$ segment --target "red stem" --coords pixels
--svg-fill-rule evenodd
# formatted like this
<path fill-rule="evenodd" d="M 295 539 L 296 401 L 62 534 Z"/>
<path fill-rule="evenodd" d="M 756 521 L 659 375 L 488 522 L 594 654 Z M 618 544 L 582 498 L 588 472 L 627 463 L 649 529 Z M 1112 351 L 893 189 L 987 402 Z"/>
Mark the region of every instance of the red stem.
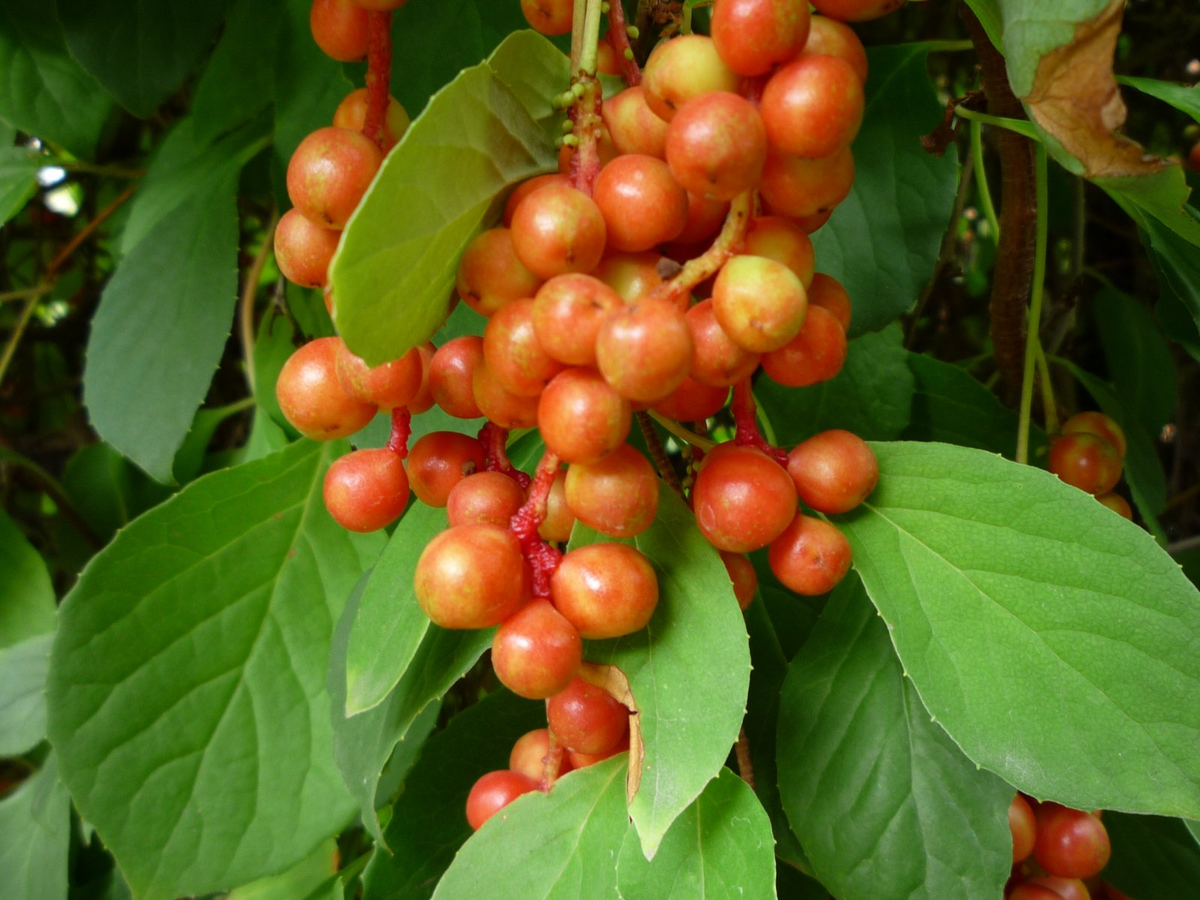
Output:
<path fill-rule="evenodd" d="M 748 378 L 734 385 L 731 409 L 736 425 L 735 443 L 740 446 L 752 446 L 762 451 L 786 468 L 788 460 L 787 453 L 781 448 L 777 448 L 768 443 L 759 431 L 756 418 L 756 404 L 751 391 L 751 382 Z"/>
<path fill-rule="evenodd" d="M 574 127 L 571 133 L 578 139 L 578 144 L 571 155 L 569 167 L 569 175 L 572 185 L 577 189 L 591 196 L 594 184 L 602 166 L 599 151 L 599 142 L 602 123 L 601 111 L 602 93 L 598 80 L 592 75 L 580 73 L 577 83 L 584 85 L 584 92 L 568 112 Z"/>
<path fill-rule="evenodd" d="M 368 15 L 368 71 L 366 76 L 367 106 L 363 129 L 363 134 L 375 143 L 380 150 L 384 150 L 386 113 L 390 98 L 390 77 L 392 50 L 390 36 L 391 11 L 370 11 Z"/>
<path fill-rule="evenodd" d="M 483 426 L 478 435 L 478 439 L 484 444 L 485 452 L 485 470 L 499 472 L 512 478 L 523 490 L 528 488 L 531 480 L 529 476 L 514 467 L 507 456 L 506 443 L 509 431 L 489 421 Z"/>
<path fill-rule="evenodd" d="M 411 414 L 406 407 L 392 409 L 392 430 L 386 447 L 399 455 L 401 459 L 406 459 L 408 454 L 408 442 L 412 432 L 411 425 Z"/>
<path fill-rule="evenodd" d="M 609 7 L 609 23 L 608 38 L 617 54 L 624 79 L 629 87 L 641 85 L 641 73 L 637 61 L 633 57 L 632 49 L 628 36 L 623 6 L 620 0 L 610 0 Z"/>
<path fill-rule="evenodd" d="M 547 513 L 547 498 L 560 466 L 559 456 L 547 449 L 539 463 L 529 488 L 526 502 L 511 519 L 510 528 L 520 541 L 522 551 L 532 570 L 532 593 L 535 598 L 550 596 L 550 580 L 563 554 L 539 537 L 538 530 Z"/>

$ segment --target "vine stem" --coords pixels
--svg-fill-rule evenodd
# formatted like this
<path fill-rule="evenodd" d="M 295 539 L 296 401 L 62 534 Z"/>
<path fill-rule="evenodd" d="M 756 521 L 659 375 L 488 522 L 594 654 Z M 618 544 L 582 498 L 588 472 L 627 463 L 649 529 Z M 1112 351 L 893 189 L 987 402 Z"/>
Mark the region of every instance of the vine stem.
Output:
<path fill-rule="evenodd" d="M 721 231 L 710 248 L 701 255 L 688 261 L 672 279 L 657 288 L 650 296 L 681 305 L 686 304 L 692 291 L 697 285 L 716 274 L 741 246 L 745 238 L 751 218 L 753 192 L 748 191 L 739 195 L 733 200 Z"/>
<path fill-rule="evenodd" d="M 390 82 L 392 50 L 390 37 L 391 11 L 370 11 L 368 15 L 368 70 L 366 76 L 367 106 L 362 133 L 384 151 L 386 125 L 386 113 L 390 98 Z"/>
<path fill-rule="evenodd" d="M 1018 443 L 1016 450 L 1016 462 L 1027 463 L 1034 376 L 1037 357 L 1040 351 L 1039 330 L 1044 292 L 1048 228 L 1048 211 L 1047 158 L 1044 146 L 1038 143 L 1035 147 L 1036 221 L 1036 236 L 1033 275 L 1027 332 L 1019 417 Z"/>
<path fill-rule="evenodd" d="M 998 243 L 1000 235 L 1000 228 L 989 184 L 987 180 L 982 139 L 982 124 L 977 118 L 970 118 L 969 123 L 970 143 L 976 182 L 978 189 L 981 209 L 992 233 L 992 239 L 994 243 Z"/>
<path fill-rule="evenodd" d="M 241 341 L 245 360 L 245 376 L 251 395 L 257 396 L 255 364 L 255 304 L 258 286 L 268 255 L 273 251 L 273 238 L 279 219 L 278 210 L 273 208 L 270 220 L 266 229 L 262 244 L 251 265 L 243 282 L 239 310 L 239 324 Z"/>
<path fill-rule="evenodd" d="M 653 420 L 645 411 L 638 411 L 635 415 L 656 467 L 664 481 L 671 488 L 682 498 L 686 499 L 680 482 L 663 445 L 653 425 Z"/>
<path fill-rule="evenodd" d="M 1059 429 L 1059 420 L 1055 396 L 1047 359 L 1044 349 L 1039 338 L 1034 346 L 1036 358 L 1038 377 L 1041 386 L 1043 410 L 1047 432 L 1054 435 Z"/>

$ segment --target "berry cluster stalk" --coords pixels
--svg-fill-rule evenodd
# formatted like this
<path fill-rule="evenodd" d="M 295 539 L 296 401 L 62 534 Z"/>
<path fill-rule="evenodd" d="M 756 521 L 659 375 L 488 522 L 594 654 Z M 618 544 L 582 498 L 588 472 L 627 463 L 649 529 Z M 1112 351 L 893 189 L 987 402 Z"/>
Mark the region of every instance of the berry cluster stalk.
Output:
<path fill-rule="evenodd" d="M 390 98 L 390 78 L 392 50 L 390 37 L 391 11 L 371 11 L 368 18 L 368 71 L 365 78 L 367 90 L 367 108 L 362 133 L 384 151 L 386 114 Z"/>

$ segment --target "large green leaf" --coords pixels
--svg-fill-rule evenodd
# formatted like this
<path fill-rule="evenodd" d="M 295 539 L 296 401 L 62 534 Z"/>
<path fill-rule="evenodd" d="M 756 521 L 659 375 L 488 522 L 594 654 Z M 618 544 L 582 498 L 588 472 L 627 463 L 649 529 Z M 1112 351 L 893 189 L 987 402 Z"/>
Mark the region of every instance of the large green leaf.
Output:
<path fill-rule="evenodd" d="M 346 714 L 352 716 L 370 709 L 383 702 L 404 673 L 432 624 L 416 600 L 413 578 L 417 561 L 430 540 L 448 527 L 445 510 L 414 501 L 402 518 L 366 584 L 349 635 L 346 651 Z"/>
<path fill-rule="evenodd" d="M 1200 86 L 1195 85 L 1187 86 L 1177 83 L 1150 78 L 1118 76 L 1118 82 L 1136 89 L 1160 100 L 1191 116 L 1195 120 L 1200 121 Z"/>
<path fill-rule="evenodd" d="M 927 707 L 969 757 L 1026 792 L 1078 807 L 1193 816 L 1200 812 L 1200 678 L 1200 595 L 1147 533 L 1046 472 L 982 452 L 943 444 L 874 444 L 881 471 L 879 487 L 861 508 L 841 519 L 868 592 L 887 623 L 901 661 Z"/>
<path fill-rule="evenodd" d="M 1049 8 L 1040 0 L 995 0 L 1003 19 L 1003 50 L 1011 87 L 1018 97 L 1025 97 L 1032 91 L 1038 66 L 1045 55 L 1055 49 L 1070 43 L 1075 37 L 1077 24 L 1094 18 L 1109 5 L 1110 0 L 1059 0 Z"/>
<path fill-rule="evenodd" d="M 37 190 L 37 175 L 40 165 L 34 154 L 20 147 L 5 146 L 0 148 L 0 226 L 19 212 Z"/>
<path fill-rule="evenodd" d="M 352 624 L 357 621 L 365 580 L 355 588 L 335 632 L 329 672 L 329 688 L 332 701 L 335 757 L 347 786 L 359 805 L 365 827 L 381 843 L 386 844 L 375 812 L 378 789 L 384 769 L 398 744 L 409 739 L 409 733 L 421 712 L 445 693 L 479 658 L 491 646 L 491 630 L 448 631 L 432 625 L 422 631 L 415 650 L 398 680 L 378 706 L 352 716 L 346 716 L 346 655 Z"/>
<path fill-rule="evenodd" d="M 865 118 L 853 148 L 857 172 L 850 196 L 836 209 L 828 223 L 813 235 L 819 268 L 837 277 L 846 287 L 853 305 L 851 336 L 880 329 L 911 308 L 932 273 L 953 208 L 959 167 L 954 153 L 935 156 L 924 150 L 920 138 L 935 127 L 943 115 L 926 70 L 927 45 L 912 44 L 871 49 Z"/>
<path fill-rule="evenodd" d="M 1155 434 L 1175 415 L 1176 379 L 1170 349 L 1159 327 L 1148 310 L 1132 297 L 1111 289 L 1103 289 L 1097 295 L 1093 304 L 1094 317 L 1108 365 L 1109 375 L 1116 394 L 1125 410 L 1137 419 L 1148 434 Z"/>
<path fill-rule="evenodd" d="M 1169 336 L 1194 348 L 1200 342 L 1200 264 L 1195 247 L 1187 240 L 1153 218 L 1139 214 L 1134 218 L 1142 228 L 1143 241 L 1148 251 L 1163 294 L 1159 302 L 1159 319 L 1165 324 L 1164 307 L 1171 308 L 1170 320 L 1182 320 L 1174 329 L 1168 329 Z M 1200 357 L 1200 349 L 1192 349 L 1193 355 Z"/>
<path fill-rule="evenodd" d="M 739 732 L 747 698 L 750 670 L 747 633 L 725 568 L 714 548 L 700 535 L 690 510 L 672 490 L 660 484 L 659 516 L 649 529 L 630 541 L 650 559 L 658 577 L 660 596 L 655 614 L 645 629 L 621 639 L 589 643 L 585 655 L 591 661 L 615 665 L 628 679 L 637 708 L 644 751 L 640 786 L 628 806 L 646 855 L 652 856 L 673 820 L 698 797 L 706 784 L 718 774 Z M 572 536 L 571 547 L 604 541 L 598 533 L 577 523 Z"/>
<path fill-rule="evenodd" d="M 95 825 L 139 898 L 161 900 L 238 885 L 296 864 L 345 823 L 353 808 L 333 761 L 330 702 L 324 685 L 333 625 L 351 588 L 379 549 L 379 536 L 349 534 L 324 511 L 320 485 L 329 460 L 345 450 L 345 444 L 300 442 L 270 457 L 206 476 L 131 524 L 89 565 L 62 607 L 49 678 L 50 736 L 59 754 L 63 776 L 83 816 Z"/>
<path fill-rule="evenodd" d="M 567 61 L 557 49 L 536 34 L 517 32 L 497 52 L 506 65 L 502 74 L 488 61 L 466 70 L 435 95 L 388 158 L 351 220 L 330 269 L 338 330 L 352 349 L 373 364 L 396 358 L 432 335 L 447 318 L 458 256 L 496 207 L 498 196 L 506 187 L 553 166 L 555 150 L 546 131 L 521 99 L 530 95 L 549 96 L 565 82 Z M 524 69 L 511 72 L 509 42 L 518 46 Z"/>
<path fill-rule="evenodd" d="M 691 806 L 678 818 L 667 832 L 653 860 L 646 860 L 635 832 L 627 831 L 618 860 L 618 896 L 631 900 L 650 898 L 657 900 L 743 900 L 746 896 L 764 900 L 775 897 L 775 868 L 770 821 L 750 786 L 728 769 L 723 769 Z"/>
<path fill-rule="evenodd" d="M 850 343 L 846 360 L 841 372 L 829 381 L 799 390 L 784 387 L 764 377 L 755 386 L 755 396 L 774 427 L 779 445 L 789 447 L 819 432 L 834 428 L 847 429 L 868 440 L 884 440 L 898 438 L 909 422 L 913 395 L 914 379 L 907 362 L 908 355 L 903 346 L 903 333 L 897 324 L 879 333 L 865 334 Z"/>
<path fill-rule="evenodd" d="M 1112 846 L 1112 858 L 1103 873 L 1104 879 L 1139 900 L 1175 900 L 1193 895 L 1200 882 L 1200 846 L 1186 823 L 1181 820 L 1154 816 L 1137 816 L 1107 811 L 1103 818 Z"/>
<path fill-rule="evenodd" d="M 67 900 L 68 855 L 71 835 L 69 794 L 59 779 L 54 755 L 50 753 L 40 770 L 0 803 L 0 900 Z"/>
<path fill-rule="evenodd" d="M 223 19 L 229 0 L 207 0 L 201 3 L 179 0 L 131 3 L 126 0 L 56 0 L 66 39 L 74 58 L 123 105 L 137 116 L 147 118 L 179 87 L 209 48 Z"/>
<path fill-rule="evenodd" d="M 211 141 L 224 131 L 248 120 L 271 103 L 274 96 L 275 58 L 276 42 L 283 14 L 283 0 L 234 0 L 221 36 L 202 74 L 197 81 L 191 104 L 197 135 L 202 141 Z"/>
<path fill-rule="evenodd" d="M 307 897 L 330 879 L 339 858 L 339 851 L 335 840 L 329 838 L 320 845 L 305 859 L 282 873 L 264 878 L 239 887 L 230 892 L 223 900 L 296 900 Z M 327 891 L 317 896 L 328 897 Z"/>
<path fill-rule="evenodd" d="M 616 859 L 628 826 L 624 796 L 625 768 L 623 755 L 567 774 L 546 794 L 535 791 L 518 798 L 503 811 L 488 821 L 462 848 L 440 882 L 434 896 L 435 900 L 561 900 L 612 900 L 616 884 Z"/>
<path fill-rule="evenodd" d="M 46 732 L 45 683 L 53 634 L 46 633 L 26 640 L 18 644 L 0 649 L 0 757 L 16 756 L 31 749 L 41 742 Z"/>
<path fill-rule="evenodd" d="M 1015 454 L 1018 432 L 1018 419 L 1013 411 L 1003 406 L 994 394 L 962 368 L 921 354 L 909 354 L 908 361 L 916 382 L 911 422 L 904 434 L 906 439 L 950 443 L 987 450 L 1011 457 Z"/>
<path fill-rule="evenodd" d="M 4 573 L 0 581 L 0 649 L 10 647 L 32 637 L 53 631 L 55 621 L 55 595 L 45 563 L 14 522 L 0 509 L 0 572 Z"/>
<path fill-rule="evenodd" d="M 1014 792 L 1002 780 L 977 768 L 930 717 L 891 649 L 887 631 L 858 579 L 851 576 L 833 593 L 812 636 L 794 660 L 780 699 L 778 778 L 785 808 L 818 877 L 840 900 L 909 900 L 954 898 L 988 900 L 999 896 L 1011 869 L 1011 842 L 1006 813 Z"/>
<path fill-rule="evenodd" d="M 110 443 L 157 480 L 170 484 L 174 458 L 206 393 L 228 338 L 237 292 L 237 258 L 236 177 L 228 177 L 215 191 L 186 201 L 128 254 L 106 287 L 92 326 L 83 391 L 93 427 Z"/>
<path fill-rule="evenodd" d="M 5 75 L 0 81 L 0 118 L 28 133 L 61 145 L 78 156 L 90 158 L 113 106 L 111 99 L 68 53 L 54 5 L 43 0 L 6 0 L 0 7 L 0 69 Z"/>
<path fill-rule="evenodd" d="M 506 691 L 498 691 L 453 718 L 445 730 L 429 738 L 407 778 L 405 788 L 393 807 L 392 817 L 384 833 L 387 848 L 376 851 L 364 874 L 364 900 L 409 900 L 422 894 L 422 887 L 432 885 L 451 864 L 459 847 L 473 834 L 464 814 L 467 797 L 474 782 L 486 772 L 507 768 L 512 745 L 526 732 L 545 725 L 544 706 L 521 699 Z"/>

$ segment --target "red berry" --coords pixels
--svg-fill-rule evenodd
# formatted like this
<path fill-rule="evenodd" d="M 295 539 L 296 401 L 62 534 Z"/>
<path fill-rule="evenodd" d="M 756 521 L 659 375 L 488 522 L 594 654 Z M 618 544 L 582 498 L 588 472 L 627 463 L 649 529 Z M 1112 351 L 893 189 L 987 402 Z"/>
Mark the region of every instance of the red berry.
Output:
<path fill-rule="evenodd" d="M 761 364 L 767 375 L 780 384 L 791 387 L 803 387 L 829 380 L 838 374 L 843 367 L 848 349 L 845 332 L 836 318 L 824 308 L 813 306 L 808 308 L 804 324 L 794 338 L 780 349 L 764 354 Z"/>
<path fill-rule="evenodd" d="M 603 167 L 595 181 L 592 197 L 604 217 L 608 249 L 630 252 L 644 251 L 675 238 L 687 224 L 688 206 L 687 193 L 676 181 L 666 163 L 652 156 L 628 154 L 617 157 Z"/>
<path fill-rule="evenodd" d="M 717 0 L 712 11 L 711 30 L 713 42 L 723 61 L 742 76 L 764 75 L 776 65 L 792 58 L 803 48 L 808 36 L 810 15 L 807 2 L 800 0 Z"/>
<path fill-rule="evenodd" d="M 327 281 L 329 264 L 339 244 L 340 232 L 328 229 L 312 221 L 296 209 L 291 209 L 282 216 L 277 224 L 274 240 L 276 261 L 283 275 L 290 281 L 304 287 L 323 287 Z"/>
<path fill-rule="evenodd" d="M 845 513 L 859 505 L 875 488 L 879 474 L 877 458 L 865 441 L 847 430 L 834 429 L 817 434 L 796 446 L 788 455 L 788 471 L 795 484 L 800 500 L 818 512 L 833 514 Z"/>
<path fill-rule="evenodd" d="M 818 273 L 813 276 L 807 295 L 809 307 L 820 306 L 832 314 L 838 321 L 844 331 L 848 331 L 852 313 L 850 298 L 844 286 L 831 276 Z"/>
<path fill-rule="evenodd" d="M 864 21 L 874 19 L 895 11 L 903 5 L 906 0 L 813 0 L 812 4 L 819 13 L 843 21 Z"/>
<path fill-rule="evenodd" d="M 353 91 L 344 98 L 335 111 L 333 119 L 333 126 L 362 132 L 364 126 L 368 103 L 366 88 L 360 88 Z M 386 154 L 400 140 L 410 125 L 410 119 L 406 110 L 394 97 L 389 97 L 385 115 L 382 151 Z M 360 0 L 353 0 L 360 5 L 366 5 Z"/>
<path fill-rule="evenodd" d="M 367 55 L 368 41 L 368 15 L 366 10 L 352 0 L 314 0 L 310 13 L 310 26 L 314 40 L 324 53 L 341 62 L 351 62 L 363 59 Z"/>
<path fill-rule="evenodd" d="M 532 297 L 543 282 L 518 259 L 513 245 L 512 232 L 507 228 L 493 228 L 478 235 L 468 244 L 460 260 L 456 277 L 456 289 L 459 297 L 476 312 L 488 318 L 509 302 L 526 297 Z"/>
<path fill-rule="evenodd" d="M 542 34 L 551 36 L 570 33 L 574 7 L 573 0 L 519 0 L 523 15 L 531 27 Z"/>
<path fill-rule="evenodd" d="M 547 600 L 536 599 L 505 620 L 497 631 L 492 644 L 492 664 L 498 679 L 513 692 L 528 699 L 545 699 L 564 690 L 576 675 L 582 660 L 582 645 L 580 631 Z"/>
<path fill-rule="evenodd" d="M 451 490 L 464 478 L 484 469 L 485 459 L 483 444 L 475 438 L 457 432 L 437 431 L 425 435 L 414 443 L 409 453 L 407 468 L 413 491 L 420 500 L 429 506 L 446 507 Z"/>
<path fill-rule="evenodd" d="M 635 548 L 625 544 L 602 543 L 580 547 L 566 554 L 551 579 L 552 600 L 557 608 L 585 639 L 599 639 L 620 637 L 637 631 L 646 626 L 655 611 L 659 595 L 657 580 L 653 568 L 646 557 Z"/>
<path fill-rule="evenodd" d="M 276 384 L 277 399 L 286 418 L 302 434 L 314 440 L 329 440 L 348 436 L 360 430 L 374 417 L 377 408 L 346 393 L 339 383 L 336 368 L 336 358 L 341 339 L 331 337 L 316 339 L 297 349 L 283 366 Z"/>
<path fill-rule="evenodd" d="M 637 450 L 627 444 L 622 444 L 612 452 L 598 460 L 571 464 L 568 468 L 565 486 L 567 504 L 578 520 L 610 537 L 629 538 L 642 533 L 653 523 L 657 513 L 659 489 L 657 476 L 650 462 Z"/>
<path fill-rule="evenodd" d="M 782 263 L 796 275 L 808 294 L 809 304 L 816 302 L 811 295 L 810 285 L 814 283 L 814 251 L 811 239 L 800 227 L 785 218 L 774 216 L 765 216 L 754 219 L 743 244 L 742 254 L 750 256 L 763 257 Z"/>
<path fill-rule="evenodd" d="M 675 421 L 687 422 L 702 421 L 714 415 L 724 407 L 728 399 L 729 387 L 714 387 L 702 384 L 689 376 L 671 395 L 655 404 L 653 410 Z"/>
<path fill-rule="evenodd" d="M 337 347 L 336 366 L 339 383 L 348 394 L 368 403 L 372 403 L 384 411 L 408 406 L 420 389 L 423 379 L 423 366 L 420 352 L 416 347 L 400 358 L 374 367 L 369 367 L 365 361 L 351 352 L 342 342 Z"/>
<path fill-rule="evenodd" d="M 1055 876 L 1043 876 L 1030 879 L 1028 884 L 1049 888 L 1065 900 L 1091 900 L 1091 895 L 1087 886 L 1082 880 L 1074 878 L 1069 879 Z"/>
<path fill-rule="evenodd" d="M 703 384 L 726 388 L 751 376 L 758 367 L 761 355 L 747 350 L 734 341 L 721 326 L 716 317 L 713 301 L 709 299 L 695 305 L 688 310 L 686 317 L 695 347 L 690 377 Z"/>
<path fill-rule="evenodd" d="M 565 489 L 566 471 L 561 468 L 556 474 L 547 498 L 547 509 L 546 516 L 539 527 L 538 535 L 547 541 L 562 543 L 570 539 L 576 518 L 566 501 Z"/>
<path fill-rule="evenodd" d="M 742 78 L 722 61 L 711 39 L 701 35 L 692 34 L 661 42 L 651 54 L 643 71 L 643 86 L 647 105 L 662 119 L 669 122 L 685 102 L 700 95 L 716 91 L 737 93 Z"/>
<path fill-rule="evenodd" d="M 798 219 L 828 213 L 849 195 L 854 179 L 854 163 L 851 151 L 848 147 L 821 158 L 812 159 L 789 155 L 769 147 L 762 173 L 760 188 L 764 200 L 773 214 L 790 216 Z M 813 227 L 805 229 L 811 232 L 824 222 L 819 222 Z"/>
<path fill-rule="evenodd" d="M 837 528 L 823 520 L 797 514 L 794 520 L 770 546 L 768 553 L 768 561 L 772 571 L 782 584 L 800 595 L 814 596 L 826 593 L 834 588 L 846 575 L 851 565 L 852 553 L 848 540 Z"/>
<path fill-rule="evenodd" d="M 1029 882 L 1023 882 L 1014 887 L 1006 896 L 1005 900 L 1062 900 L 1062 896 L 1050 888 Z"/>
<path fill-rule="evenodd" d="M 594 366 L 596 361 L 595 346 L 600 327 L 609 313 L 623 305 L 620 295 L 597 277 L 572 272 L 549 279 L 535 294 L 533 309 L 533 324 L 539 344 L 550 357 L 563 363 L 578 366 Z"/>
<path fill-rule="evenodd" d="M 1064 422 L 1061 429 L 1064 434 L 1075 433 L 1090 433 L 1110 443 L 1123 459 L 1127 451 L 1127 439 L 1124 431 L 1118 423 L 1110 417 L 1098 411 L 1084 411 L 1074 415 Z"/>
<path fill-rule="evenodd" d="M 473 830 L 477 830 L 491 817 L 521 795 L 536 790 L 538 785 L 537 781 L 522 773 L 504 770 L 487 773 L 476 781 L 469 794 L 466 805 L 466 816 Z"/>
<path fill-rule="evenodd" d="M 631 410 L 629 402 L 619 394 L 594 369 L 574 368 L 565 371 L 552 380 L 538 401 L 537 422 L 546 445 L 564 461 L 571 463 L 586 463 L 600 460 L 622 445 L 629 433 L 631 425 Z"/>
<path fill-rule="evenodd" d="M 749 552 L 765 546 L 779 536 L 795 516 L 797 499 L 794 484 L 785 469 L 761 451 L 751 447 L 723 444 L 714 449 L 705 459 L 697 475 L 691 497 L 698 527 L 707 539 L 718 549 L 741 553 Z"/>
<path fill-rule="evenodd" d="M 701 197 L 727 202 L 758 184 L 767 155 L 767 135 L 762 117 L 754 105 L 736 93 L 716 91 L 692 98 L 681 106 L 672 120 L 667 134 L 666 159 L 675 178 L 687 191 Z"/>
<path fill-rule="evenodd" d="M 295 207 L 312 221 L 332 229 L 343 229 L 372 181 L 381 164 L 382 156 L 375 144 L 360 133 L 342 128 L 326 127 L 314 131 L 300 143 L 288 164 L 286 180 L 288 194 Z"/>
<path fill-rule="evenodd" d="M 1008 812 L 1008 818 L 1013 844 L 1013 862 L 1018 863 L 1024 861 L 1032 854 L 1036 837 L 1036 823 L 1034 813 L 1028 802 L 1022 795 L 1017 793 L 1011 803 Z"/>
<path fill-rule="evenodd" d="M 564 369 L 564 364 L 550 357 L 543 348 L 537 337 L 534 326 L 534 299 L 522 298 L 508 303 L 491 317 L 484 332 L 483 341 L 484 360 L 489 370 L 506 390 L 518 396 L 533 397 L 540 395 L 551 379 Z"/>
<path fill-rule="evenodd" d="M 482 415 L 500 427 L 508 429 L 531 428 L 537 424 L 538 396 L 531 397 L 514 394 L 506 389 L 491 371 L 484 359 L 475 368 L 472 378 L 472 392 L 474 400 Z"/>
<path fill-rule="evenodd" d="M 591 754 L 605 753 L 617 746 L 627 731 L 629 711 L 606 691 L 576 677 L 565 690 L 551 698 L 547 706 L 547 717 L 550 730 L 568 749 Z"/>
<path fill-rule="evenodd" d="M 722 550 L 719 554 L 726 568 L 733 586 L 734 593 L 740 608 L 744 611 L 753 602 L 758 586 L 758 576 L 753 564 L 746 556 Z"/>
<path fill-rule="evenodd" d="M 606 381 L 624 397 L 637 403 L 654 403 L 663 399 L 675 390 L 689 373 L 694 352 L 692 337 L 684 313 L 668 301 L 647 298 L 612 311 L 601 326 L 596 343 L 597 364 Z"/>
<path fill-rule="evenodd" d="M 604 217 L 592 198 L 568 185 L 550 184 L 529 194 L 515 210 L 512 226 L 512 238 L 517 257 L 533 273 L 544 279 L 571 272 L 590 272 L 600 260 L 605 248 L 606 234 Z"/>
<path fill-rule="evenodd" d="M 796 337 L 805 321 L 807 309 L 806 293 L 800 279 L 783 263 L 763 257 L 740 255 L 732 258 L 723 266 L 713 285 L 713 311 L 722 328 L 735 343 L 757 354 L 781 349 Z"/>
<path fill-rule="evenodd" d="M 1089 493 L 1098 495 L 1110 492 L 1120 479 L 1122 470 L 1122 461 L 1117 449 L 1107 441 L 1088 432 L 1074 432 L 1055 439 L 1051 445 L 1048 462 L 1048 469 L 1065 482 Z"/>
<path fill-rule="evenodd" d="M 860 127 L 865 107 L 863 84 L 853 66 L 839 57 L 806 54 L 781 68 L 770 79 L 762 92 L 761 113 L 767 137 L 772 146 L 784 154 L 812 159 L 825 157 L 850 146 Z"/>
<path fill-rule="evenodd" d="M 570 186 L 570 180 L 567 176 L 560 173 L 552 173 L 536 176 L 520 183 L 512 192 L 506 201 L 502 221 L 503 227 L 510 229 L 515 212 L 520 203 L 530 194 L 539 188 L 550 185 Z"/>
<path fill-rule="evenodd" d="M 474 399 L 473 386 L 474 371 L 484 361 L 483 342 L 481 336 L 467 335 L 449 340 L 433 354 L 428 369 L 428 389 L 437 405 L 448 414 L 456 418 L 469 419 L 479 418 L 482 414 Z"/>
<path fill-rule="evenodd" d="M 515 480 L 502 472 L 480 471 L 459 480 L 449 492 L 446 505 L 447 517 L 449 525 L 488 524 L 508 529 L 512 517 L 521 508 L 525 499 L 524 492 Z"/>
<path fill-rule="evenodd" d="M 1133 513 L 1129 503 L 1122 495 L 1112 492 L 1097 496 L 1098 501 L 1124 518 L 1132 521 Z"/>
<path fill-rule="evenodd" d="M 331 465 L 324 478 L 323 493 L 326 507 L 337 522 L 349 530 L 357 532 L 369 532 L 382 528 L 396 520 L 404 510 L 408 500 L 409 488 L 407 475 L 399 455 L 389 449 L 360 449 L 341 457 Z"/>
<path fill-rule="evenodd" d="M 639 86 L 630 87 L 603 101 L 602 116 L 615 147 L 622 154 L 643 154 L 665 160 L 668 124 L 653 112 L 647 104 L 643 87 Z"/>
<path fill-rule="evenodd" d="M 518 539 L 510 531 L 489 525 L 465 525 L 453 527 L 433 537 L 419 558 L 414 575 L 414 590 L 419 603 L 434 623 L 446 629 L 477 629 L 499 624 L 513 614 L 526 602 L 529 592 L 529 577 Z"/>
<path fill-rule="evenodd" d="M 865 49 L 861 41 L 849 26 L 835 19 L 824 16 L 815 15 L 811 17 L 809 35 L 803 49 L 803 55 L 828 55 L 840 57 L 853 67 L 862 82 L 866 83 L 868 72 L 868 61 Z"/>
<path fill-rule="evenodd" d="M 537 781 L 541 781 L 544 771 L 545 759 L 549 752 L 549 729 L 539 728 L 528 732 L 516 741 L 510 753 L 509 764 L 510 770 L 524 774 Z M 566 753 L 563 753 L 559 771 L 560 775 L 570 771 L 572 767 Z"/>
<path fill-rule="evenodd" d="M 1034 856 L 1039 865 L 1049 874 L 1061 877 L 1086 879 L 1096 875 L 1107 865 L 1111 852 L 1108 834 L 1101 820 L 1091 813 L 1048 802 L 1040 805 L 1036 813 L 1037 829 Z"/>
<path fill-rule="evenodd" d="M 664 261 L 664 257 L 654 251 L 634 254 L 624 253 L 616 253 L 606 256 L 595 269 L 593 274 L 617 293 L 624 303 L 633 303 L 640 300 L 665 281 L 659 267 Z"/>
<path fill-rule="evenodd" d="M 573 750 L 568 750 L 563 758 L 569 763 L 571 770 L 583 768 L 628 751 L 630 747 L 630 736 L 627 728 L 622 738 L 613 748 L 602 753 L 591 754 Z"/>

